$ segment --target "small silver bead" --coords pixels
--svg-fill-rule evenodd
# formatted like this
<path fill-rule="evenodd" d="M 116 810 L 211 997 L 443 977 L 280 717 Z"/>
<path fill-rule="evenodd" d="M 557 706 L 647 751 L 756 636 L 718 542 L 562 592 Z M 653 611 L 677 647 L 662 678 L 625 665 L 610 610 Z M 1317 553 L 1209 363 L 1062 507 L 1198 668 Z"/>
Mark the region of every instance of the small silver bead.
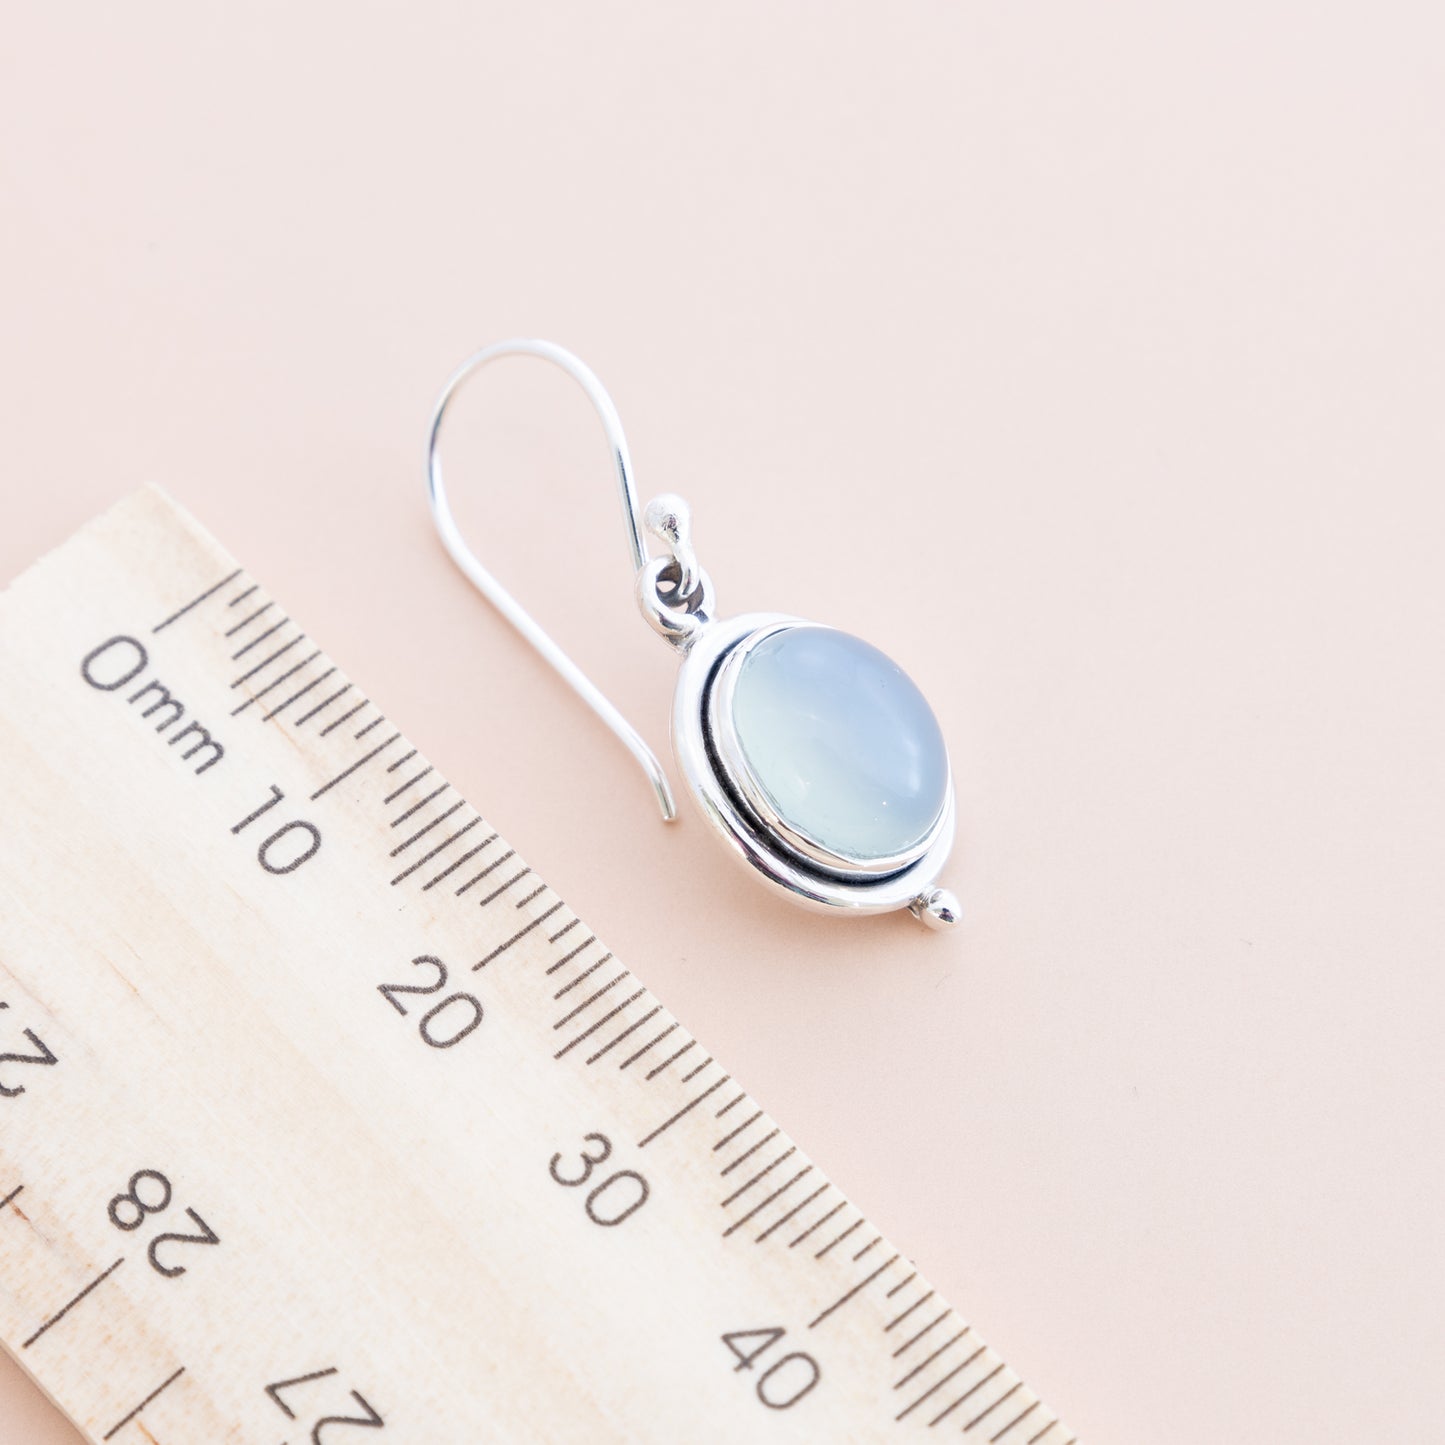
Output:
<path fill-rule="evenodd" d="M 661 494 L 648 503 L 644 512 L 644 526 L 648 532 L 666 544 L 677 569 L 676 599 L 683 604 L 692 599 L 702 580 L 702 573 L 691 540 L 692 519 L 689 504 L 677 494 Z"/>
<path fill-rule="evenodd" d="M 928 927 L 935 930 L 943 930 L 958 922 L 961 915 L 961 908 L 957 897 L 948 890 L 936 888 L 914 900 L 909 909 Z"/>
<path fill-rule="evenodd" d="M 690 542 L 691 524 L 690 507 L 684 499 L 675 494 L 662 494 L 651 500 L 645 508 L 644 523 L 646 530 L 675 549 Z"/>

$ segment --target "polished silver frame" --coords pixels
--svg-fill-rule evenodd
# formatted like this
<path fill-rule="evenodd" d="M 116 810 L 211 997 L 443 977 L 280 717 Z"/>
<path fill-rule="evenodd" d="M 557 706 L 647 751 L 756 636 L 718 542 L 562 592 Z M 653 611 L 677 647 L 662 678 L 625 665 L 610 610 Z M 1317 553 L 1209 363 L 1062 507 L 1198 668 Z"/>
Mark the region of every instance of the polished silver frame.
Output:
<path fill-rule="evenodd" d="M 711 725 L 710 693 L 729 656 L 784 628 L 810 624 L 806 620 L 785 614 L 763 613 L 706 622 L 691 638 L 677 679 L 672 713 L 672 742 L 678 769 L 703 814 L 738 863 L 788 893 L 794 900 L 821 912 L 881 913 L 912 906 L 933 893 L 955 837 L 955 797 L 950 773 L 945 805 L 921 854 L 894 872 L 883 875 L 828 871 L 792 851 L 790 832 L 757 815 L 740 799 L 737 780 L 729 775 Z"/>

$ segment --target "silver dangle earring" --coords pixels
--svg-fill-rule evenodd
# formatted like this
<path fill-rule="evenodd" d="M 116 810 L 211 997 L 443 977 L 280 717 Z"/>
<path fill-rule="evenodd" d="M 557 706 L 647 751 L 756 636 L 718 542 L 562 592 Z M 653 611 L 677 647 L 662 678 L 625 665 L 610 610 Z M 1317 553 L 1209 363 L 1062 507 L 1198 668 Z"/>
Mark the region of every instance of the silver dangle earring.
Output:
<path fill-rule="evenodd" d="M 430 424 L 427 455 L 428 492 L 433 519 L 447 551 L 468 579 L 556 670 L 626 746 L 650 779 L 665 822 L 677 816 L 671 790 L 657 758 L 631 725 L 479 561 L 462 538 L 447 500 L 438 450 L 447 409 L 463 383 L 490 362 L 516 354 L 539 357 L 560 367 L 583 388 L 602 422 L 617 475 L 639 606 L 645 618 L 682 656 L 673 705 L 672 737 L 677 766 L 705 818 L 739 861 L 796 901 L 822 911 L 873 913 L 905 908 L 934 928 L 957 921 L 958 900 L 936 884 L 953 842 L 956 806 L 949 762 L 940 727 L 919 689 L 885 654 L 847 633 L 785 614 L 755 613 L 722 620 L 716 616 L 712 583 L 693 552 L 689 508 L 679 496 L 660 495 L 640 514 L 628 447 L 616 409 L 596 376 L 576 356 L 545 340 L 509 340 L 487 347 L 468 358 L 447 381 Z M 652 558 L 643 540 L 644 527 L 666 550 Z"/>

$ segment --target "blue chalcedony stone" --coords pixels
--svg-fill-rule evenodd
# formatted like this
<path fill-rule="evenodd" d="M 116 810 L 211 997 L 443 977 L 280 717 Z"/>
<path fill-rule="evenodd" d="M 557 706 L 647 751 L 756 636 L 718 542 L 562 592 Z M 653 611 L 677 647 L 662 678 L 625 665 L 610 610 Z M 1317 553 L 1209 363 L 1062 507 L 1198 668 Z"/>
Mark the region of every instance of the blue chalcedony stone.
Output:
<path fill-rule="evenodd" d="M 779 817 L 801 836 L 840 858 L 864 865 L 903 856 L 921 847 L 946 805 L 950 770 L 941 730 L 925 698 L 908 676 L 885 654 L 850 634 L 813 624 L 786 627 L 762 640 L 743 656 L 733 691 L 732 723 L 753 783 Z"/>

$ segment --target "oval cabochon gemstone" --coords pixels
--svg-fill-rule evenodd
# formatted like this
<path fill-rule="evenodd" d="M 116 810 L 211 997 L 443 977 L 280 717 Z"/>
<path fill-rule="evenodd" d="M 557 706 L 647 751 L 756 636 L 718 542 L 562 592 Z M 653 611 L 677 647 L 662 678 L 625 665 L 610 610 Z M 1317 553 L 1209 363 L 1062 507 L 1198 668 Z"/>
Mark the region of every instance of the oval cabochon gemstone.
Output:
<path fill-rule="evenodd" d="M 805 839 L 840 858 L 866 864 L 914 853 L 925 843 L 947 802 L 950 768 L 942 734 L 931 708 L 910 678 L 884 653 L 850 634 L 814 624 L 785 627 L 759 641 L 743 656 L 732 694 L 732 724 L 752 781 L 779 817 Z"/>

